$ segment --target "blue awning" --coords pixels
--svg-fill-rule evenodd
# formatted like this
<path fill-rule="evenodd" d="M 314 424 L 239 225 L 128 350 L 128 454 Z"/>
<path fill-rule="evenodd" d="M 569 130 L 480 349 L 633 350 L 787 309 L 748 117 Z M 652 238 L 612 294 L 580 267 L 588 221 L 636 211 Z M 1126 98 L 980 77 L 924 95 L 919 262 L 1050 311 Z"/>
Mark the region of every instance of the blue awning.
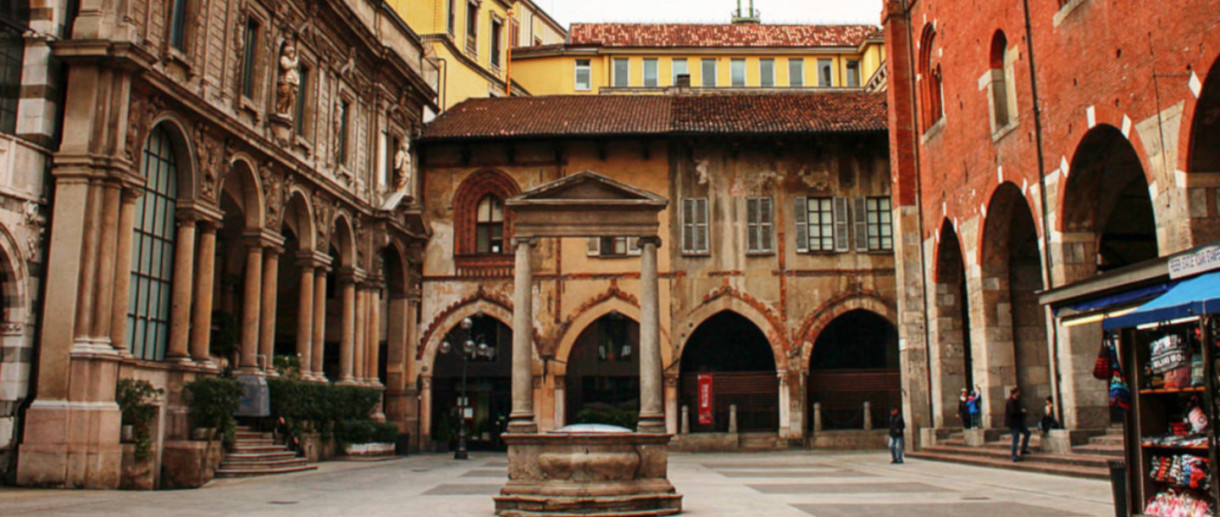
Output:
<path fill-rule="evenodd" d="M 1106 330 L 1133 327 L 1146 324 L 1204 315 L 1220 312 L 1220 272 L 1212 272 L 1179 282 L 1163 295 L 1143 305 L 1133 312 L 1119 317 L 1105 319 L 1103 325 Z"/>
<path fill-rule="evenodd" d="M 1176 283 L 1168 282 L 1163 282 L 1157 284 L 1091 299 L 1068 306 L 1070 308 L 1078 312 L 1088 312 L 1116 305 L 1125 304 L 1151 299 L 1168 291 Z"/>

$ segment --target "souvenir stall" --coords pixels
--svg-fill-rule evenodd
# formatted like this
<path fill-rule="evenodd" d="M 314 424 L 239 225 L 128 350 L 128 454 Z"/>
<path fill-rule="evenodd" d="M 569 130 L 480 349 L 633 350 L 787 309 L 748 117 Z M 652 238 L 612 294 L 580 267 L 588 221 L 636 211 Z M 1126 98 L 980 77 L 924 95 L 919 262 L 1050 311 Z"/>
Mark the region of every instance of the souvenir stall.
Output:
<path fill-rule="evenodd" d="M 1220 271 L 1176 280 L 1167 292 L 1127 314 L 1105 319 L 1106 341 L 1101 353 L 1110 353 L 1113 360 L 1105 363 L 1111 386 L 1112 402 L 1121 407 L 1129 403 L 1130 416 L 1127 420 L 1127 460 L 1129 468 L 1129 508 L 1133 515 L 1173 517 L 1194 517 L 1215 516 L 1219 491 L 1215 476 L 1217 434 L 1214 425 L 1217 414 L 1220 332 Z M 1097 374 L 1101 377 L 1103 358 L 1099 357 Z"/>

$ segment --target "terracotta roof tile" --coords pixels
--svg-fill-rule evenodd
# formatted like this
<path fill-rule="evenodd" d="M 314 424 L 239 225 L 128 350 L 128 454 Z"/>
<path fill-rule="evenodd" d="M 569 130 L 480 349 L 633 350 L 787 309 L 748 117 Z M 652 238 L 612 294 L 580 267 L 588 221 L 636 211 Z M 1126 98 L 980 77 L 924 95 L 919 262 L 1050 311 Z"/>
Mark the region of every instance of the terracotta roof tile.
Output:
<path fill-rule="evenodd" d="M 557 96 L 472 99 L 455 106 L 426 126 L 423 132 L 423 140 L 480 140 L 510 138 L 534 138 L 685 134 L 772 134 L 882 132 L 886 130 L 887 118 L 883 95 L 864 93 L 801 93 L 738 94 L 681 96 Z"/>
<path fill-rule="evenodd" d="M 664 47 L 756 47 L 769 48 L 812 47 L 855 47 L 878 32 L 878 28 L 870 25 L 777 25 L 755 24 L 634 24 L 612 23 L 574 23 L 570 29 L 569 44 L 627 48 Z"/>

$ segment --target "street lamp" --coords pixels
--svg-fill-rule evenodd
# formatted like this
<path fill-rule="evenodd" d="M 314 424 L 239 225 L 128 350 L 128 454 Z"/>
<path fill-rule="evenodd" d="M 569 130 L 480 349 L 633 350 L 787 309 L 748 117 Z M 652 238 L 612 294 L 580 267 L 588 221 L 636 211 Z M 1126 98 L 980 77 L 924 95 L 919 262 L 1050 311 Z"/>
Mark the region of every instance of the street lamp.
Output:
<path fill-rule="evenodd" d="M 475 322 L 468 317 L 463 319 L 458 328 L 451 332 L 447 339 L 441 343 L 440 350 L 441 355 L 453 352 L 460 354 L 462 361 L 462 372 L 459 398 L 457 403 L 459 415 L 458 446 L 454 453 L 454 460 L 467 460 L 466 427 L 467 411 L 470 405 L 467 390 L 467 372 L 468 362 L 473 359 L 480 359 L 493 360 L 496 354 L 494 347 L 487 344 L 483 335 L 473 336 L 472 331 Z M 461 348 L 456 348 L 450 342 L 449 338 L 461 343 Z M 483 315 L 479 313 L 473 317 L 479 318 Z"/>

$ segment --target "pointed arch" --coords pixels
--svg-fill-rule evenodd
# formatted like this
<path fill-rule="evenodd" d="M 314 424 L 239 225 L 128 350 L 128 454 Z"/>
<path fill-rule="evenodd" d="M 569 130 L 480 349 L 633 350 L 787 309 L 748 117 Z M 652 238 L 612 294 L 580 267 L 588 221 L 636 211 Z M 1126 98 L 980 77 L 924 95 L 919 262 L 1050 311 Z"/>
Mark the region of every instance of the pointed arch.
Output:
<path fill-rule="evenodd" d="M 562 376 L 566 374 L 573 347 L 580 336 L 587 328 L 604 316 L 614 313 L 622 315 L 638 324 L 641 318 L 639 306 L 623 298 L 612 296 L 596 303 L 578 315 L 567 323 L 554 354 L 555 362 L 554 372 L 556 376 Z M 665 349 L 673 347 L 662 347 L 664 356 Z M 664 363 L 666 358 L 662 357 Z"/>
<path fill-rule="evenodd" d="M 230 161 L 228 170 L 221 179 L 221 188 L 222 196 L 227 193 L 241 208 L 244 218 L 244 229 L 248 230 L 263 229 L 265 225 L 265 202 L 260 178 L 257 166 L 251 157 L 240 154 L 233 157 Z"/>
<path fill-rule="evenodd" d="M 731 312 L 743 317 L 753 323 L 766 338 L 770 346 L 777 371 L 786 371 L 788 367 L 786 344 L 779 326 L 773 323 L 769 316 L 750 303 L 741 295 L 731 291 L 722 290 L 723 292 L 712 297 L 687 314 L 680 324 L 674 327 L 674 354 L 665 370 L 672 374 L 680 373 L 682 356 L 693 332 L 708 320 L 722 312 Z"/>
<path fill-rule="evenodd" d="M 481 202 L 488 197 L 498 200 L 502 204 L 506 200 L 521 193 L 520 185 L 504 172 L 493 169 L 484 169 L 472 173 L 463 180 L 454 194 L 453 208 L 454 212 L 454 254 L 458 257 L 479 254 L 478 247 L 476 226 L 478 222 L 478 210 Z M 513 218 L 512 212 L 502 211 L 502 240 L 507 243 L 512 234 Z M 504 246 L 500 253 L 505 254 L 508 246 Z"/>

